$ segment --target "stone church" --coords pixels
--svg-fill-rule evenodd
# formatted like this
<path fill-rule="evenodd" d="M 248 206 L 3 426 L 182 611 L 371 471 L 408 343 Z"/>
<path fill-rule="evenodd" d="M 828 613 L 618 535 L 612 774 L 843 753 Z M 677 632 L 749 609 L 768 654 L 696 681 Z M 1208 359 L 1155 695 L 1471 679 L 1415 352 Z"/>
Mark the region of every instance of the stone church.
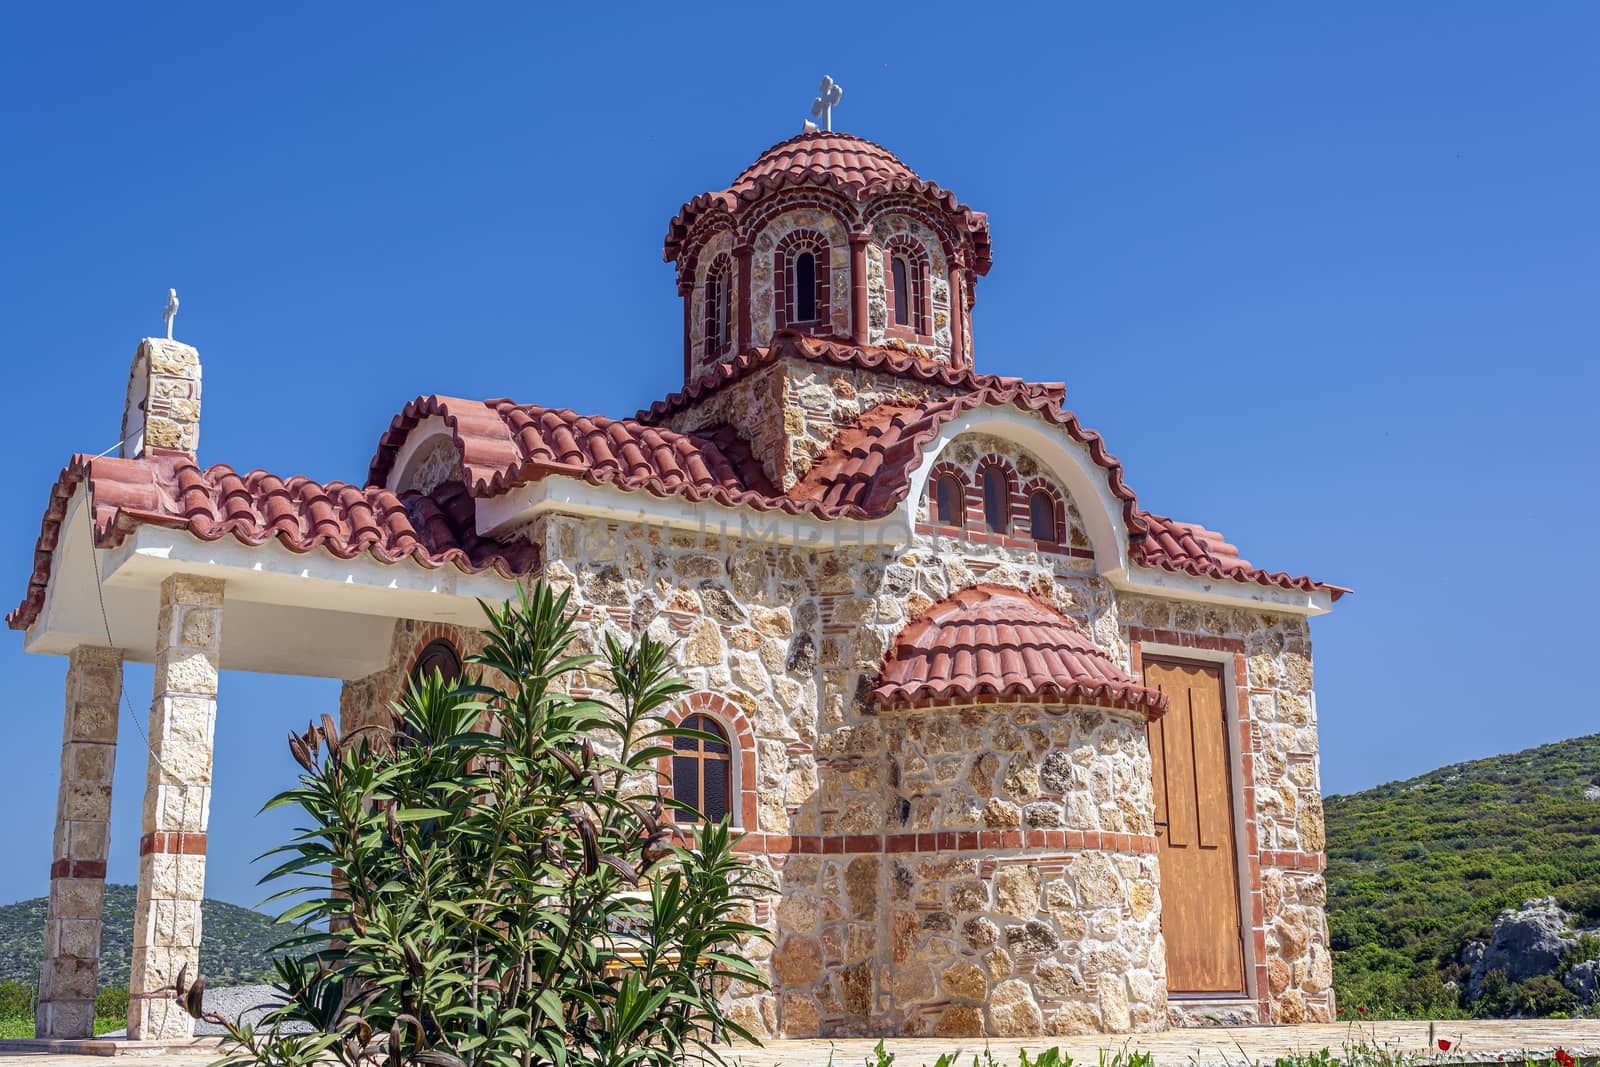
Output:
<path fill-rule="evenodd" d="M 368 473 L 348 484 L 199 462 L 201 367 L 196 349 L 169 339 L 143 340 L 132 362 L 120 455 L 72 458 L 50 490 L 25 596 L 8 618 L 30 651 L 67 657 L 64 743 L 38 1024 L 41 1037 L 86 1035 L 91 1027 L 124 661 L 155 664 L 148 736 L 121 739 L 122 758 L 147 761 L 129 1027 L 136 1038 L 187 1034 L 190 1020 L 156 992 L 198 956 L 210 779 L 247 754 L 211 751 L 223 669 L 341 678 L 344 727 L 371 720 L 418 669 L 456 670 L 480 639 L 478 598 L 498 600 L 535 575 L 572 590 L 586 641 L 647 631 L 672 642 L 693 692 L 678 713 L 720 739 L 676 752 L 661 785 L 712 815 L 730 814 L 778 888 L 758 916 L 772 931 L 770 992 L 734 990 L 739 1018 L 758 1035 L 1034 1035 L 1155 1030 L 1210 1020 L 1296 1022 L 1333 1016 L 1310 622 L 1348 590 L 1251 564 L 1218 532 L 1146 510 L 1104 440 L 1064 406 L 1064 387 L 979 370 L 972 308 L 992 257 L 988 219 L 872 141 L 811 131 L 767 149 L 726 188 L 691 198 L 669 223 L 663 249 L 682 299 L 683 389 L 620 419 L 504 399 L 415 398 L 380 432 Z"/>

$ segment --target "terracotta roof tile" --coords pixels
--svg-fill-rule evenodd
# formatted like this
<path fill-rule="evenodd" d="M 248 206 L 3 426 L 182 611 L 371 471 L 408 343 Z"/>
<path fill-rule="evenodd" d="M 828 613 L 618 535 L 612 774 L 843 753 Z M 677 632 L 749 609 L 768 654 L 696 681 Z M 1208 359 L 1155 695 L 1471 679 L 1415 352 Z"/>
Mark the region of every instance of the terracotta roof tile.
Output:
<path fill-rule="evenodd" d="M 147 524 L 183 530 L 209 542 L 229 537 L 251 546 L 274 540 L 295 552 L 325 551 L 344 560 L 364 554 L 386 564 L 411 559 L 428 567 L 454 566 L 467 573 L 491 570 L 508 578 L 530 573 L 538 564 L 537 548 L 526 541 L 503 542 L 478 535 L 475 525 L 475 503 L 464 484 L 448 482 L 426 494 L 414 491 L 397 494 L 383 487 L 359 487 L 337 482 L 320 484 L 302 477 L 281 478 L 259 470 L 241 474 L 225 464 L 201 469 L 190 455 L 157 451 L 141 459 L 75 456 L 54 484 L 36 545 L 34 567 L 23 603 L 6 617 L 12 629 L 25 629 L 38 617 L 68 506 L 78 487 L 87 481 L 94 514 L 94 543 L 103 549 L 119 545 L 136 526 Z"/>
<path fill-rule="evenodd" d="M 959 202 L 954 194 L 920 177 L 889 150 L 873 142 L 849 134 L 826 131 L 800 134 L 767 149 L 725 189 L 701 194 L 685 204 L 671 222 L 664 244 L 664 260 L 676 261 L 683 240 L 700 216 L 711 211 L 736 211 L 739 207 L 785 188 L 807 185 L 825 187 L 856 203 L 873 196 L 894 192 L 913 192 L 935 202 L 970 233 L 975 254 L 974 270 L 984 275 L 992 263 L 987 215 Z"/>
<path fill-rule="evenodd" d="M 884 661 L 873 698 L 889 708 L 935 703 L 971 703 L 982 699 L 1019 700 L 1115 707 L 1155 717 L 1166 711 L 1167 698 L 1126 673 L 1071 620 L 1028 594 L 1005 586 L 986 584 L 968 588 L 931 607 L 899 634 Z"/>
<path fill-rule="evenodd" d="M 1130 553 L 1134 559 L 1146 565 L 1195 576 L 1228 579 L 1240 582 L 1310 591 L 1327 589 L 1335 601 L 1351 589 L 1284 572 L 1269 572 L 1241 558 L 1237 547 L 1227 542 L 1222 535 L 1193 523 L 1182 522 L 1148 512 L 1140 511 L 1148 534 L 1132 544 Z"/>
<path fill-rule="evenodd" d="M 830 366 L 860 368 L 946 388 L 967 391 L 998 386 L 1022 386 L 1031 394 L 1061 402 L 1065 394 L 1064 383 L 1031 383 L 1019 378 L 994 375 L 959 369 L 895 349 L 876 346 L 854 346 L 783 330 L 774 335 L 770 346 L 755 348 L 721 363 L 684 388 L 638 412 L 635 418 L 642 422 L 658 423 L 781 359 L 794 358 Z"/>
<path fill-rule="evenodd" d="M 873 519 L 890 513 L 905 497 L 931 443 L 946 423 L 981 406 L 1013 407 L 1053 423 L 1086 448 L 1122 507 L 1132 559 L 1145 565 L 1181 573 L 1310 592 L 1326 588 L 1336 600 L 1348 589 L 1253 566 L 1217 533 L 1146 512 L 1123 479 L 1123 469 L 1102 438 L 1061 405 L 1062 386 L 955 370 L 884 349 L 862 349 L 785 333 L 771 349 L 757 350 L 633 419 L 616 420 L 501 400 L 481 402 L 434 396 L 412 401 L 396 418 L 382 440 L 368 478 L 373 485 L 385 481 L 407 436 L 424 418 L 439 414 L 452 427 L 472 494 L 485 497 L 552 475 L 580 478 L 590 483 L 761 510 L 835 518 Z M 769 482 L 744 439 L 730 426 L 683 434 L 658 426 L 659 421 L 740 377 L 788 355 L 833 364 L 889 369 L 964 391 L 920 404 L 879 404 L 840 432 L 790 491 L 781 495 Z"/>

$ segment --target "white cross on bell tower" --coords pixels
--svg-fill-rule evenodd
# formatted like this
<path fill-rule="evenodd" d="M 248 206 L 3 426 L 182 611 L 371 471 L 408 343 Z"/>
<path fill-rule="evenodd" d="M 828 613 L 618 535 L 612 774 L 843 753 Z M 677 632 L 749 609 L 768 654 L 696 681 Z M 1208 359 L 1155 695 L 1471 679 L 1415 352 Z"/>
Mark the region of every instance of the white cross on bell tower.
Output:
<path fill-rule="evenodd" d="M 839 103 L 842 97 L 842 89 L 831 77 L 825 75 L 820 85 L 819 92 L 811 107 L 812 118 L 822 120 L 822 130 L 831 132 L 831 112 L 833 107 Z M 803 132 L 817 132 L 819 128 L 816 122 L 808 120 L 803 123 Z"/>

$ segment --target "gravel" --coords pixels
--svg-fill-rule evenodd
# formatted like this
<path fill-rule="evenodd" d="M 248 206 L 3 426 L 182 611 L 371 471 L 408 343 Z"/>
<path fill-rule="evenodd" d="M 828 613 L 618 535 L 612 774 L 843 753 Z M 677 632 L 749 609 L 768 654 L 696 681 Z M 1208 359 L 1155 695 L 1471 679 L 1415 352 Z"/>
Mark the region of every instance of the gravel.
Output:
<path fill-rule="evenodd" d="M 253 1023 L 257 1022 L 265 1011 L 282 1002 L 283 998 L 270 985 L 259 984 L 231 987 L 207 988 L 204 995 L 204 1010 L 235 1020 L 242 1018 Z M 197 1019 L 194 1031 L 196 1036 L 221 1036 L 226 1032 L 220 1025 Z M 304 1024 L 292 1024 L 284 1027 L 284 1032 L 306 1032 L 310 1028 Z M 107 1037 L 124 1037 L 125 1030 L 100 1036 Z M 173 1010 L 182 1011 L 173 1005 Z"/>

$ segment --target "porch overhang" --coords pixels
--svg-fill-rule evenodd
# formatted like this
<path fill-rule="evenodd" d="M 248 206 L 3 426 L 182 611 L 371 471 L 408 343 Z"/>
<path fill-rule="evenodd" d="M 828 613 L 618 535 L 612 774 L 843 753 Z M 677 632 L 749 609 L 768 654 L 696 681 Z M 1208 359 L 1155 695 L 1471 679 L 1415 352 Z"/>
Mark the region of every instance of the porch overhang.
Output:
<path fill-rule="evenodd" d="M 228 537 L 209 542 L 183 530 L 150 524 L 138 525 L 115 547 L 97 548 L 93 543 L 84 488 L 78 488 L 63 521 L 44 605 L 24 634 L 27 652 L 65 655 L 79 645 L 110 645 L 123 649 L 128 660 L 150 663 L 155 655 L 161 581 L 177 572 L 221 579 L 227 584 L 227 615 L 219 665 L 224 669 L 346 679 L 363 677 L 386 666 L 395 618 L 405 618 L 477 626 L 484 618 L 478 600 L 500 602 L 515 594 L 516 582 L 489 569 L 470 574 L 450 565 L 431 567 L 409 560 L 386 564 L 365 553 L 346 560 L 326 551 L 295 552 L 275 541 L 252 546 Z"/>

